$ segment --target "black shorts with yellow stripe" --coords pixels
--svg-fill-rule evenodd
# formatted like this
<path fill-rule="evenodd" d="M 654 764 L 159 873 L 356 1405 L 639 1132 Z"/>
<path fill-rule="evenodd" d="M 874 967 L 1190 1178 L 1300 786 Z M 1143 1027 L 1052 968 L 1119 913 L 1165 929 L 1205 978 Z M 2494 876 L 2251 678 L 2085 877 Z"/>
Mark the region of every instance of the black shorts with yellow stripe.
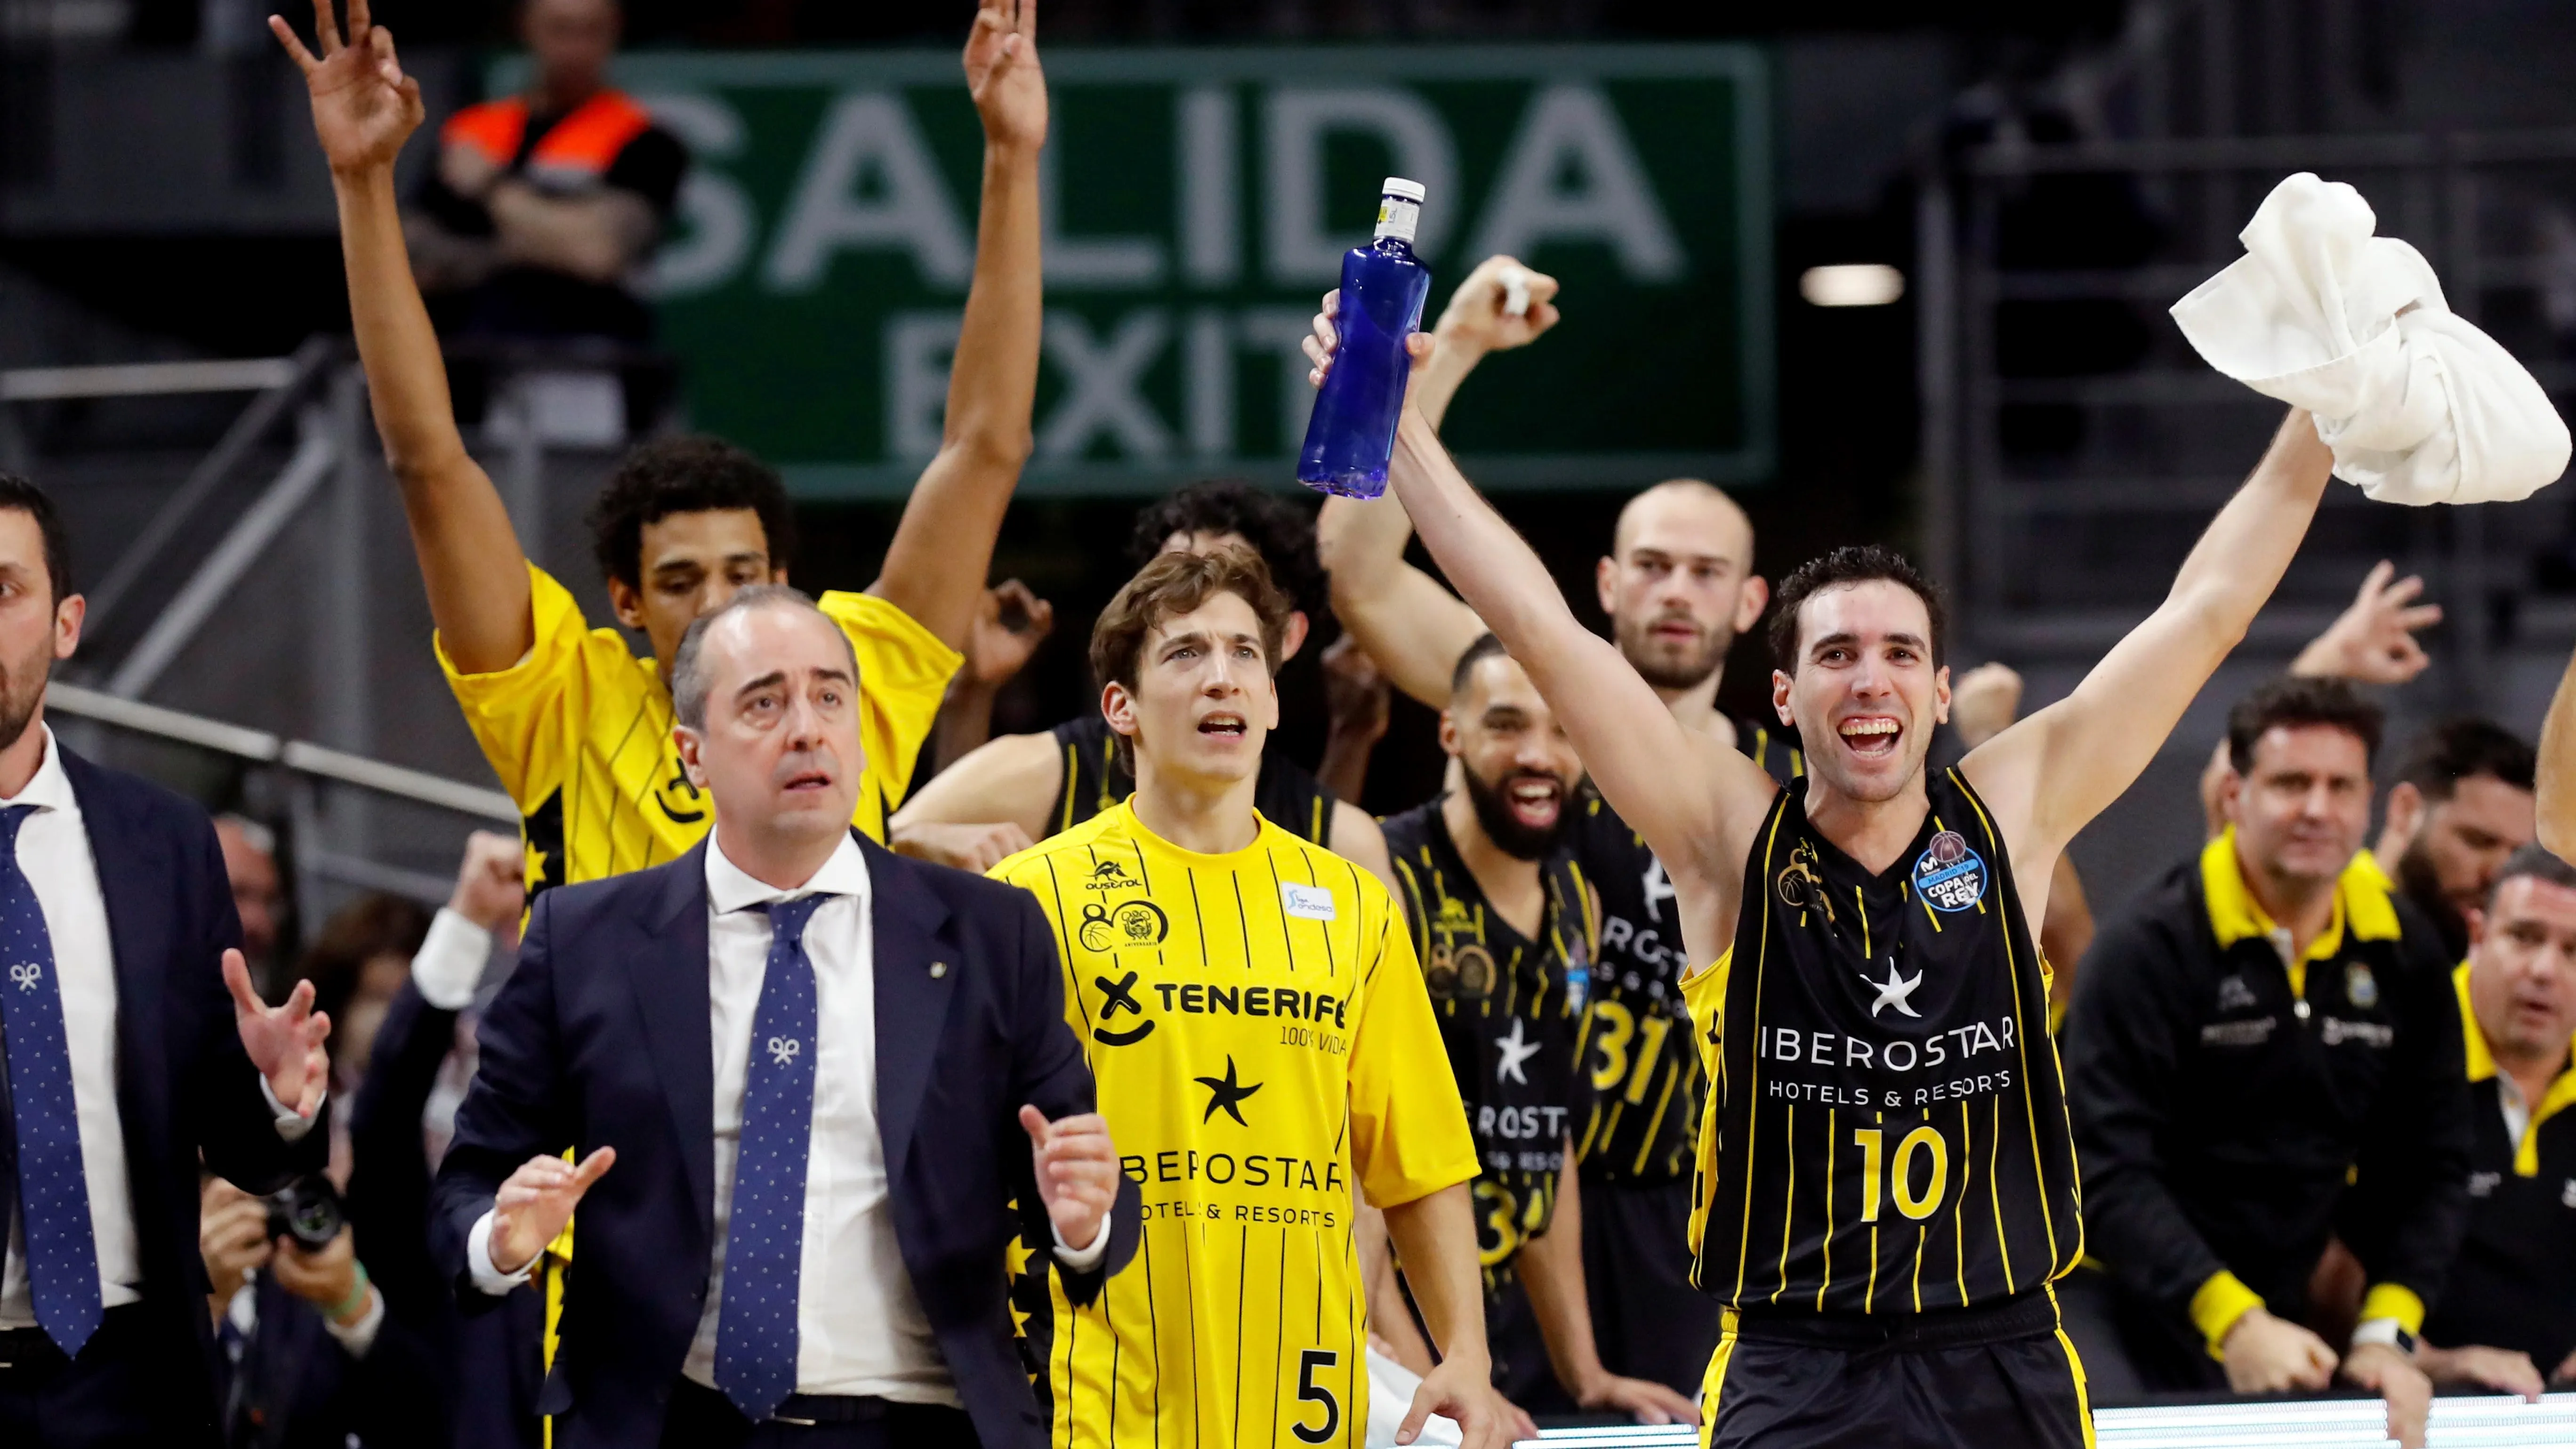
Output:
<path fill-rule="evenodd" d="M 1702 1449 L 2091 1449 L 2093 1437 L 2083 1370 L 2045 1288 L 1985 1306 L 1904 1314 L 1729 1313 L 1702 1390 Z"/>

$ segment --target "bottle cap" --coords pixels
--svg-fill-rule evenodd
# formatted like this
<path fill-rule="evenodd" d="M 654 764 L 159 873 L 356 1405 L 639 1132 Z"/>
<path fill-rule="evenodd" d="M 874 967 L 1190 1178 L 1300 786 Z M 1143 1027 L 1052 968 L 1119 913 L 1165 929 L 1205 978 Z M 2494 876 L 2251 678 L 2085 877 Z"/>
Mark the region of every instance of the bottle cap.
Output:
<path fill-rule="evenodd" d="M 1380 239 L 1392 237 L 1409 244 L 1414 240 L 1425 190 L 1421 184 L 1399 177 L 1388 177 L 1383 180 L 1375 236 Z"/>

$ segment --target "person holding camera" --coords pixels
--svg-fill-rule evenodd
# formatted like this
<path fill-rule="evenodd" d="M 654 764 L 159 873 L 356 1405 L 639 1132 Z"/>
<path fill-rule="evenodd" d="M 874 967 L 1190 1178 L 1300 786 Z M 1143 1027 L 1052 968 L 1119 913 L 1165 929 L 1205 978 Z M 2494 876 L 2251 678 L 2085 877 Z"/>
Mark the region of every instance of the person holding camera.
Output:
<path fill-rule="evenodd" d="M 434 1353 L 425 1337 L 387 1312 L 387 1303 L 357 1255 L 351 1226 L 327 1177 L 314 1173 L 267 1197 L 254 1196 L 219 1178 L 207 1177 L 201 1191 L 200 1251 L 212 1286 L 208 1303 L 219 1352 L 218 1382 L 223 1441 L 234 1449 L 316 1449 L 439 1444 L 443 1415 Z"/>

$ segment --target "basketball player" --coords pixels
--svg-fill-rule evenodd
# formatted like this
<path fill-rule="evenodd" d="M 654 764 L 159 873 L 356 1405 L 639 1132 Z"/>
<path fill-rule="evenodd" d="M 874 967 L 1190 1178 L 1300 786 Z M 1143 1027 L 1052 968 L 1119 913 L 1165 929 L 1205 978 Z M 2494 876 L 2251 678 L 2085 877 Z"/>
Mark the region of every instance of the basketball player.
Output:
<path fill-rule="evenodd" d="M 1720 1332 L 1716 1303 L 1691 1287 L 1685 1242 L 1704 1071 L 1687 1042 L 1678 982 L 1685 970 L 1670 877 L 1638 832 L 1595 793 L 1573 803 L 1572 848 L 1601 909 L 1602 940 L 1579 1052 L 1592 1100 L 1576 1130 L 1582 1176 L 1585 1277 L 1599 1356 L 1613 1373 L 1649 1378 L 1685 1394 L 1695 1391 Z M 1801 769 L 1796 736 L 1775 722 L 1729 718 L 1714 702 L 1731 644 L 1761 616 L 1769 590 L 1754 572 L 1751 522 L 1725 494 L 1702 481 L 1672 480 L 1638 494 L 1619 512 L 1611 552 L 1596 568 L 1596 587 L 1619 651 L 1686 731 L 1743 753 L 1784 785 Z M 1400 505 L 1329 499 L 1317 523 L 1337 616 L 1399 688 L 1434 709 L 1449 708 L 1453 664 L 1487 628 L 1471 608 L 1403 558 L 1411 527 Z M 1486 354 L 1529 344 L 1557 321 L 1555 280 L 1523 270 L 1529 303 L 1517 316 L 1506 310 L 1514 259 L 1497 256 L 1471 272 L 1443 312 L 1413 390 L 1414 404 L 1436 429 L 1459 385 Z"/>
<path fill-rule="evenodd" d="M 1729 1311 L 1703 1384 L 1704 1444 L 1871 1444 L 1902 1425 L 1911 1443 L 2086 1445 L 2091 1433 L 2081 1374 L 2048 1286 L 2081 1257 L 2082 1231 L 2062 1081 L 2046 1029 L 2048 980 L 2032 939 L 2066 841 L 2134 781 L 2278 582 L 2315 512 L 2333 462 L 2306 413 L 2291 412 L 2263 460 L 2189 554 L 2167 599 L 2064 699 L 2014 724 L 1935 778 L 1923 760 L 1949 703 L 1938 595 L 1904 559 L 1882 548 L 1840 548 L 1784 580 L 1770 627 L 1775 710 L 1808 744 L 1805 777 L 1784 792 L 1745 756 L 1683 728 L 1620 653 L 1573 617 L 1538 558 L 1461 475 L 1418 410 L 1405 412 L 1389 477 L 1435 560 L 1556 708 L 1598 786 L 1664 862 L 1695 970 L 1683 985 L 1714 1086 L 1703 1113 L 1690 1236 L 1694 1281 Z"/>
<path fill-rule="evenodd" d="M 393 163 L 423 114 L 417 84 L 400 73 L 390 35 L 371 25 L 366 0 L 352 0 L 344 45 L 329 0 L 316 0 L 318 60 L 279 19 L 271 26 L 307 76 L 316 127 L 333 173 L 355 329 L 375 415 L 427 584 L 440 662 L 492 766 L 524 815 L 530 892 L 660 863 L 683 853 L 711 828 L 711 804 L 687 780 L 673 751 L 667 666 L 686 626 L 748 584 L 785 581 L 790 551 L 788 501 L 776 474 L 744 453 L 706 438 L 647 443 L 627 458 L 593 512 L 616 622 L 647 637 L 653 658 L 639 661 L 617 630 L 590 628 L 569 592 L 526 558 L 497 490 L 467 452 L 452 415 L 441 355 L 405 254 Z M 953 369 L 943 446 L 916 484 L 876 581 L 866 593 L 825 592 L 820 605 L 849 635 L 861 669 L 867 774 L 853 823 L 874 837 L 903 789 L 969 631 L 999 524 L 1027 451 L 1041 328 L 1038 157 L 1047 127 L 1047 99 L 1030 17 L 1009 0 L 984 0 L 965 50 L 966 80 L 987 136 L 977 258 Z"/>
<path fill-rule="evenodd" d="M 1266 820 L 1255 809 L 1261 751 L 1279 712 L 1273 675 L 1289 610 L 1255 555 L 1228 549 L 1154 558 L 1099 616 L 1090 647 L 1104 715 L 1128 756 L 1137 787 L 1128 799 L 995 868 L 996 877 L 1030 888 L 1053 923 L 1067 972 L 1067 1017 L 1085 1045 L 1103 1112 L 1145 1197 L 1145 1235 L 1134 1264 L 1092 1303 L 1077 1308 L 1055 1287 L 1026 1331 L 1044 1353 L 1055 1444 L 1361 1445 L 1368 1417 L 1367 1312 L 1353 1227 L 1361 1192 L 1384 1212 L 1427 1327 L 1446 1356 L 1425 1378 L 1396 1441 L 1408 1444 L 1433 1411 L 1458 1420 L 1469 1449 L 1502 1449 L 1504 1408 L 1490 1386 L 1469 1190 L 1477 1159 L 1403 920 L 1387 890 L 1363 870 Z"/>
<path fill-rule="evenodd" d="M 1461 655 L 1441 727 L 1441 745 L 1456 763 L 1460 786 L 1382 823 L 1452 1072 L 1467 1106 L 1482 1166 L 1473 1190 L 1486 1291 L 1486 1319 L 1499 1390 L 1523 1408 L 1612 1409 L 1651 1424 L 1696 1421 L 1691 1401 L 1664 1384 L 1610 1373 L 1600 1361 L 1584 1289 L 1580 1191 L 1567 1169 L 1587 1092 L 1578 1081 L 1578 1035 L 1599 949 L 1590 890 L 1569 848 L 1583 772 L 1563 729 L 1520 667 L 1488 633 Z"/>
<path fill-rule="evenodd" d="M 985 870 L 1004 856 L 1080 823 L 1115 805 L 1135 787 L 1110 730 L 1096 709 L 1042 731 L 987 740 L 934 777 L 894 818 L 892 839 L 907 852 L 963 868 Z M 1256 553 L 1292 602 L 1280 660 L 1294 657 L 1307 638 L 1311 612 L 1321 607 L 1323 589 L 1311 515 L 1295 504 L 1240 480 L 1208 480 L 1184 487 L 1140 511 L 1130 553 L 1139 568 L 1163 552 L 1237 548 Z M 1266 820 L 1361 864 L 1390 883 L 1385 847 L 1375 821 L 1354 805 L 1336 799 L 1315 774 L 1276 751 L 1264 752 L 1256 804 Z"/>

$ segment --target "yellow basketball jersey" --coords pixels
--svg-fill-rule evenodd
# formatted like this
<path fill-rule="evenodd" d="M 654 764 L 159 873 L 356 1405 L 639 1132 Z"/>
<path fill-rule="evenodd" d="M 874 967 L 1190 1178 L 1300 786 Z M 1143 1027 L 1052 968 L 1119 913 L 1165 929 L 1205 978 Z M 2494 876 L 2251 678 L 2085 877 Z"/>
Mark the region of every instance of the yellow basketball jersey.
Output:
<path fill-rule="evenodd" d="M 1124 803 L 999 865 L 992 874 L 1033 891 L 1055 927 L 1067 975 L 1067 1015 L 1084 1048 L 1125 1174 L 1143 1190 L 1145 1229 L 1137 1257 L 1090 1306 L 1075 1308 L 1056 1285 L 1028 1335 L 1044 1354 L 1053 1440 L 1060 1446 L 1125 1444 L 1360 1445 L 1367 1423 L 1366 1312 L 1353 1232 L 1356 1187 L 1379 1207 L 1397 1206 L 1476 1177 L 1478 1160 L 1401 912 L 1374 876 L 1264 820 L 1251 846 L 1227 855 L 1194 854 L 1153 836 Z"/>
<path fill-rule="evenodd" d="M 673 706 L 652 659 L 638 658 L 618 630 L 589 627 L 572 595 L 552 577 L 530 565 L 535 642 L 527 656 L 507 669 L 487 674 L 462 674 L 439 647 L 438 658 L 471 728 L 503 786 L 522 813 L 530 897 L 554 885 L 597 879 L 662 863 L 687 851 L 711 828 L 713 803 L 685 778 L 671 737 Z M 833 591 L 817 603 L 849 636 L 859 664 L 862 740 L 867 762 L 853 824 L 882 841 L 885 816 L 900 802 L 960 655 L 890 602 L 870 595 Z"/>

